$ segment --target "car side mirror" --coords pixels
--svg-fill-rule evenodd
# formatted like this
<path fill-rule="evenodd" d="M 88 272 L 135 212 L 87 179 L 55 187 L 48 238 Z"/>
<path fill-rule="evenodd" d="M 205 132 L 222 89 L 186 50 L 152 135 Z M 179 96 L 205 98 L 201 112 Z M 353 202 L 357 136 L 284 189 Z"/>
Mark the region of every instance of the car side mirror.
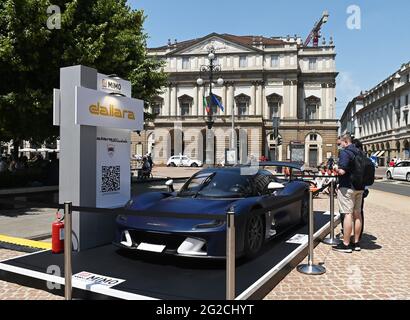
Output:
<path fill-rule="evenodd" d="M 170 179 L 166 181 L 165 184 L 168 188 L 169 193 L 170 192 L 174 192 L 173 181 L 173 179 Z"/>
<path fill-rule="evenodd" d="M 270 182 L 268 185 L 268 190 L 272 191 L 272 192 L 276 190 L 280 190 L 284 188 L 285 186 L 283 184 L 276 182 Z"/>

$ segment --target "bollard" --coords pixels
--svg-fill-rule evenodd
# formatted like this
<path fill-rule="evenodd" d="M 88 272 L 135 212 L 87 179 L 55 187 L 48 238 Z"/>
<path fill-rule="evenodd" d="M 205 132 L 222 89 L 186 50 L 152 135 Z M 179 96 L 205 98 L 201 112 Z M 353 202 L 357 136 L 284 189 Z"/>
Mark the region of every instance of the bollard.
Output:
<path fill-rule="evenodd" d="M 64 205 L 64 264 L 65 286 L 65 300 L 72 300 L 72 263 L 71 259 L 72 249 L 71 245 L 72 241 L 72 202 L 65 202 Z"/>
<path fill-rule="evenodd" d="M 319 275 L 325 273 L 326 269 L 322 266 L 313 264 L 313 260 L 314 258 L 313 253 L 314 243 L 313 239 L 314 229 L 314 224 L 313 201 L 313 193 L 310 189 L 309 194 L 309 223 L 308 246 L 308 264 L 304 264 L 297 266 L 297 270 L 302 273 L 312 275 Z"/>
<path fill-rule="evenodd" d="M 341 240 L 335 238 L 334 232 L 335 228 L 334 221 L 334 195 L 335 185 L 335 181 L 332 179 L 330 183 L 330 237 L 323 240 L 323 243 L 330 245 L 335 245 L 340 244 Z"/>
<path fill-rule="evenodd" d="M 236 257 L 235 236 L 235 214 L 233 208 L 230 208 L 227 214 L 227 223 L 226 246 L 226 300 L 235 300 L 235 274 L 236 270 L 235 261 Z"/>

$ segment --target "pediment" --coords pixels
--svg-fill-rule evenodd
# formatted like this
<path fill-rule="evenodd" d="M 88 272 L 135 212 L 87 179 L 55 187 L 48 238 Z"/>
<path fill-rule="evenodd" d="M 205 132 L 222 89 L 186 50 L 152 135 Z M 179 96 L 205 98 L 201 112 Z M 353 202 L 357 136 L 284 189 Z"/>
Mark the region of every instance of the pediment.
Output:
<path fill-rule="evenodd" d="M 252 50 L 252 48 L 247 47 L 222 38 L 217 36 L 213 36 L 190 46 L 179 51 L 177 49 L 178 54 L 187 55 L 198 55 L 207 54 L 212 45 L 215 49 L 216 54 L 226 53 L 243 53 L 254 52 L 257 50 Z"/>

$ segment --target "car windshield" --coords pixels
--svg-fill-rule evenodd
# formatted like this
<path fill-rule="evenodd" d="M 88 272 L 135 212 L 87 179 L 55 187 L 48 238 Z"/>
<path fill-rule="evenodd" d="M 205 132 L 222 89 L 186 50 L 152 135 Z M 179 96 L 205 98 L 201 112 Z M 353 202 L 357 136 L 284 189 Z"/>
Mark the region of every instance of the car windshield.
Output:
<path fill-rule="evenodd" d="M 181 189 L 178 195 L 181 196 L 216 197 L 243 197 L 251 194 L 252 192 L 251 186 L 249 182 L 251 176 L 240 175 L 239 172 L 233 171 L 231 172 L 227 171 L 221 171 L 217 172 L 200 172 L 196 174 L 189 180 L 185 184 Z"/>

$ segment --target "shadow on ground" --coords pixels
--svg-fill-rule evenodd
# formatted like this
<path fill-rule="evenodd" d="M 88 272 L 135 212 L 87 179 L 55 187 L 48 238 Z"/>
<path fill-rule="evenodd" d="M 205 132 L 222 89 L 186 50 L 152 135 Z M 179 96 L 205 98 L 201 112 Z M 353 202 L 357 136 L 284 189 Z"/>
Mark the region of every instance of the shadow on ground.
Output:
<path fill-rule="evenodd" d="M 367 233 L 363 233 L 363 235 L 360 243 L 361 249 L 366 250 L 377 250 L 382 248 L 382 246 L 381 246 L 376 243 L 377 237 Z"/>

